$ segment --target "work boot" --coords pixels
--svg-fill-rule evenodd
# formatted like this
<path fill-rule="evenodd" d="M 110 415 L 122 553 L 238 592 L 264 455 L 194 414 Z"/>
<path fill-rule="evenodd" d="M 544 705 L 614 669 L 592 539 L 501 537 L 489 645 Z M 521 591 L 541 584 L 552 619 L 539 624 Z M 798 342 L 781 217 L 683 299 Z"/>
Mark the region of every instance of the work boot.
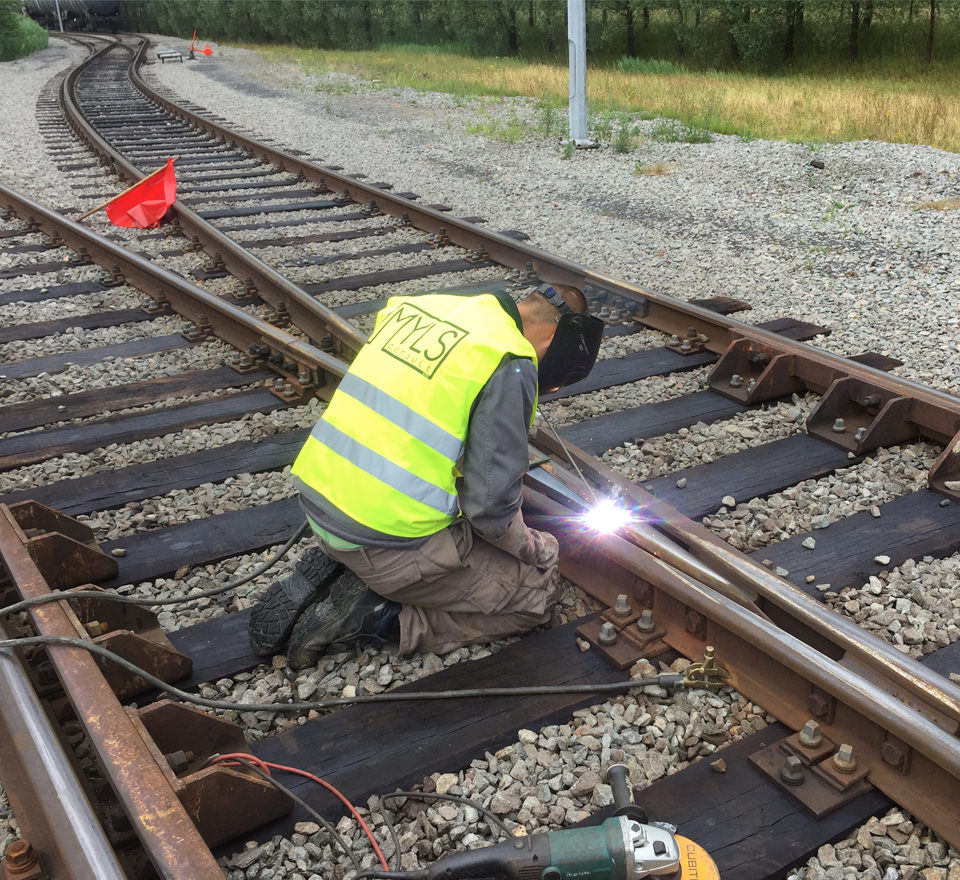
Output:
<path fill-rule="evenodd" d="M 250 641 L 253 651 L 260 656 L 270 656 L 282 651 L 298 617 L 309 604 L 329 595 L 330 586 L 343 570 L 343 565 L 314 547 L 308 550 L 296 564 L 293 572 L 287 577 L 272 584 L 251 611 L 248 627 Z"/>
<path fill-rule="evenodd" d="M 330 646 L 344 647 L 365 638 L 383 643 L 400 631 L 397 620 L 401 606 L 382 597 L 368 588 L 364 582 L 350 571 L 346 571 L 334 584 L 328 598 L 317 601 L 308 606 L 297 621 L 291 634 L 286 654 L 290 666 L 297 669 L 315 664 L 319 656 Z"/>

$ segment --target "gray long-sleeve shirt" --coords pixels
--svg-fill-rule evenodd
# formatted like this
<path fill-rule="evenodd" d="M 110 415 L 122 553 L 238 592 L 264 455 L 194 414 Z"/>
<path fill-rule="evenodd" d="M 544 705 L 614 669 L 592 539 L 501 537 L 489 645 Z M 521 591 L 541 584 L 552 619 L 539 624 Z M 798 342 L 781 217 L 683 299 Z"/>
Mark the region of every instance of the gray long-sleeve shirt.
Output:
<path fill-rule="evenodd" d="M 527 427 L 530 423 L 537 394 L 537 369 L 532 360 L 507 355 L 478 394 L 472 408 L 461 468 L 462 477 L 457 481 L 458 500 L 462 514 L 482 537 L 492 541 L 501 537 L 521 506 L 522 478 L 528 467 Z M 322 528 L 342 539 L 360 545 L 413 548 L 425 542 L 426 538 L 404 538 L 380 533 L 357 522 L 332 505 L 319 506 L 301 495 L 301 503 L 307 515 Z M 508 313 L 520 326 L 520 318 L 512 301 L 498 297 Z"/>

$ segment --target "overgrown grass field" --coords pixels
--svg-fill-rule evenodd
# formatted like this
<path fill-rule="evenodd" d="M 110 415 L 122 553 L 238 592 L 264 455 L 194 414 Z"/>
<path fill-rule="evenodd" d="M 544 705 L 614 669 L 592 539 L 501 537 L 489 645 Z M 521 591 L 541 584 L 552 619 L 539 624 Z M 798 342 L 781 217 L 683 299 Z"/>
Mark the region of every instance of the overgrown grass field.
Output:
<path fill-rule="evenodd" d="M 928 145 L 960 153 L 960 67 L 949 65 L 869 71 L 819 73 L 807 72 L 784 75 L 723 72 L 694 72 L 670 63 L 629 60 L 614 68 L 591 68 L 588 72 L 588 94 L 591 113 L 625 111 L 651 118 L 661 114 L 698 128 L 746 137 L 820 143 L 867 139 Z M 558 107 L 566 104 L 569 74 L 564 66 L 497 57 L 479 58 L 444 51 L 443 47 L 397 46 L 369 52 L 246 45 L 275 60 L 294 59 L 306 72 L 350 72 L 388 87 L 408 87 L 462 95 L 531 96 Z"/>

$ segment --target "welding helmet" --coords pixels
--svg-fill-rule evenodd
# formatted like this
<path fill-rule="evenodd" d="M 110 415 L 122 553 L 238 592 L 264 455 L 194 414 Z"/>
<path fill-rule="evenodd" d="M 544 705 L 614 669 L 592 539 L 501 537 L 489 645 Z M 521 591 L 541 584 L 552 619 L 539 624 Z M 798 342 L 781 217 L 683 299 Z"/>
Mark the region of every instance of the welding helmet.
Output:
<path fill-rule="evenodd" d="M 562 294 L 550 285 L 544 284 L 536 288 L 560 313 L 553 340 L 539 363 L 539 393 L 548 393 L 584 379 L 590 372 L 596 361 L 603 335 L 604 325 L 600 318 L 588 314 L 574 313 L 564 300 Z"/>

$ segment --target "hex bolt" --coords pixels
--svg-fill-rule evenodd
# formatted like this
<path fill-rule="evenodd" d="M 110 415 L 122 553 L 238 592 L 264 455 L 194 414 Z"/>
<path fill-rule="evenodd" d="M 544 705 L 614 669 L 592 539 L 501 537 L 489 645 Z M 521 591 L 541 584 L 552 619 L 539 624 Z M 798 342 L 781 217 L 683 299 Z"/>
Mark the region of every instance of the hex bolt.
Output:
<path fill-rule="evenodd" d="M 680 344 L 680 338 L 676 335 L 671 335 L 668 342 L 669 346 L 676 346 Z"/>
<path fill-rule="evenodd" d="M 652 610 L 646 609 L 642 611 L 640 618 L 639 618 L 636 623 L 637 628 L 642 632 L 651 632 L 655 627 Z"/>
<path fill-rule="evenodd" d="M 846 744 L 841 744 L 838 748 L 833 757 L 833 764 L 835 769 L 842 774 L 852 774 L 856 768 L 857 763 L 853 753 L 853 749 L 852 745 Z"/>
<path fill-rule="evenodd" d="M 687 337 L 692 339 L 698 337 L 698 332 L 696 326 L 689 326 L 687 329 Z"/>
<path fill-rule="evenodd" d="M 811 748 L 815 748 L 822 743 L 823 738 L 819 723 L 812 719 L 808 719 L 799 733 L 799 742 L 804 746 Z"/>
<path fill-rule="evenodd" d="M 306 385 L 310 383 L 310 373 L 306 371 L 301 371 L 298 375 L 298 382 L 302 385 Z"/>
<path fill-rule="evenodd" d="M 864 426 L 857 429 L 855 436 L 858 441 L 862 441 L 866 435 L 868 429 Z"/>
<path fill-rule="evenodd" d="M 37 855 L 30 843 L 22 839 L 9 842 L 4 851 L 4 861 L 7 872 L 11 875 L 25 874 L 36 866 L 38 861 Z"/>
<path fill-rule="evenodd" d="M 52 662 L 48 660 L 44 660 L 36 663 L 36 670 L 38 679 L 38 683 L 42 686 L 47 686 L 53 684 L 58 680 Z"/>
<path fill-rule="evenodd" d="M 836 433 L 845 433 L 846 427 L 844 419 L 837 417 L 834 422 L 831 430 Z"/>
<path fill-rule="evenodd" d="M 743 377 L 735 373 L 730 376 L 729 382 L 730 387 L 740 387 L 743 383 Z"/>
<path fill-rule="evenodd" d="M 627 594 L 618 594 L 615 605 L 613 610 L 615 614 L 623 616 L 629 615 L 632 611 Z"/>
<path fill-rule="evenodd" d="M 690 340 L 686 338 L 680 344 L 681 351 L 688 351 L 692 350 L 692 344 Z"/>
<path fill-rule="evenodd" d="M 797 786 L 803 784 L 805 777 L 805 772 L 803 763 L 800 758 L 795 755 L 788 755 L 784 761 L 780 771 L 780 777 L 782 781 L 791 786 Z"/>
<path fill-rule="evenodd" d="M 598 639 L 601 644 L 607 645 L 611 645 L 617 642 L 618 638 L 618 634 L 616 628 L 612 622 L 604 622 L 601 627 L 599 632 Z"/>
<path fill-rule="evenodd" d="M 284 380 L 278 376 L 273 383 L 275 388 L 281 391 L 284 385 Z"/>

